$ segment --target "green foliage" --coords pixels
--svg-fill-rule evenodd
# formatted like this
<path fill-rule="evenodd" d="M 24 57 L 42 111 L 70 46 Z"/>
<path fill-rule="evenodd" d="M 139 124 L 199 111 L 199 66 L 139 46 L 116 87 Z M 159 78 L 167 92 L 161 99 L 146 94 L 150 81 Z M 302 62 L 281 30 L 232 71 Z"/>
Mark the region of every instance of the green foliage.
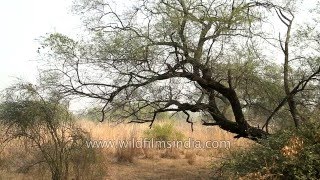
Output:
<path fill-rule="evenodd" d="M 33 126 L 38 125 L 45 123 L 56 124 L 60 121 L 70 121 L 72 117 L 70 113 L 68 112 L 66 108 L 59 104 L 49 102 L 34 100 L 23 100 L 21 101 L 7 101 L 1 104 L 0 105 L 0 118 L 3 123 L 7 125 L 14 125 L 18 127 L 22 130 Z"/>
<path fill-rule="evenodd" d="M 75 125 L 71 115 L 66 108 L 58 104 L 56 105 L 52 103 L 39 101 L 18 101 L 16 102 L 6 102 L 1 105 L 0 112 L 2 122 L 7 130 L 6 137 L 8 141 L 16 139 L 24 139 L 31 143 L 28 150 L 34 153 L 31 153 L 33 161 L 38 162 L 42 162 L 48 166 L 49 168 L 53 179 L 63 179 L 69 175 L 70 169 L 77 178 L 96 176 L 93 170 L 99 168 L 93 166 L 99 162 L 100 162 L 97 150 L 88 148 L 86 147 L 86 143 L 90 138 L 89 134 Z M 28 172 L 30 165 L 26 163 L 25 167 L 20 167 L 18 168 L 24 172 Z"/>
<path fill-rule="evenodd" d="M 53 48 L 51 50 L 58 54 L 63 53 L 74 52 L 74 48 L 77 46 L 77 42 L 66 36 L 60 33 L 52 33 L 54 34 L 50 34 L 50 36 L 46 38 L 42 44 L 43 47 L 49 47 Z M 70 57 L 72 57 L 71 55 Z"/>
<path fill-rule="evenodd" d="M 26 140 L 26 151 L 31 152 L 30 155 L 34 162 L 38 162 L 48 167 L 54 180 L 67 179 L 69 175 L 73 172 L 77 179 L 82 179 L 79 177 L 87 177 L 84 179 L 91 179 L 97 175 L 93 170 L 101 167 L 93 167 L 99 160 L 98 150 L 87 148 L 87 141 L 90 140 L 90 135 L 75 124 L 73 116 L 68 110 L 66 106 L 62 105 L 60 97 L 54 98 L 44 98 L 39 91 L 30 86 L 18 86 L 7 94 L 7 99 L 0 106 L 0 115 L 1 123 L 6 130 L 5 139 L 5 143 L 14 140 Z M 19 167 L 24 172 L 28 172 L 31 166 L 28 162 L 25 167 Z M 26 93 L 21 96 L 16 97 L 15 93 L 21 95 L 21 92 Z"/>
<path fill-rule="evenodd" d="M 152 127 L 152 129 L 147 129 L 149 130 L 144 131 L 144 135 L 146 139 L 156 141 L 161 141 L 165 142 L 174 141 L 180 141 L 184 139 L 185 137 L 183 133 L 179 131 L 174 127 L 173 123 L 165 123 L 161 125 L 157 124 Z"/>
<path fill-rule="evenodd" d="M 79 116 L 79 118 L 85 118 L 87 120 L 94 121 L 92 122 L 97 122 L 101 121 L 102 114 L 101 111 L 102 107 L 92 107 L 94 108 L 90 108 L 88 109 Z"/>
<path fill-rule="evenodd" d="M 261 179 L 320 179 L 320 124 L 319 120 L 313 120 L 305 124 L 298 130 L 289 130 L 277 133 L 248 150 L 243 150 L 231 153 L 229 160 L 223 162 L 222 168 L 224 176 L 233 176 L 242 177 L 246 179 L 252 178 Z"/>

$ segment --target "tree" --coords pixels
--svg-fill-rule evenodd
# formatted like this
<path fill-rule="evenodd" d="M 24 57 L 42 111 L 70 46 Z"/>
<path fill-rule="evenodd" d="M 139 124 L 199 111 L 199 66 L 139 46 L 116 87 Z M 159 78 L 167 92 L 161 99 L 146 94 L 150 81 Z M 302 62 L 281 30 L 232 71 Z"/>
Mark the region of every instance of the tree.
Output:
<path fill-rule="evenodd" d="M 289 10 L 287 15 L 280 10 L 276 10 L 276 13 L 281 22 L 285 25 L 286 29 L 285 35 L 285 39 L 286 40 L 282 41 L 279 33 L 279 41 L 282 52 L 284 56 L 283 75 L 283 85 L 286 96 L 282 100 L 267 119 L 263 127 L 265 127 L 268 132 L 268 125 L 271 119 L 275 114 L 278 111 L 287 103 L 289 107 L 289 110 L 296 128 L 299 126 L 301 119 L 305 118 L 299 114 L 297 107 L 297 103 L 296 99 L 297 93 L 303 91 L 308 88 L 310 88 L 309 91 L 314 90 L 315 86 L 319 86 L 319 78 L 316 78 L 320 72 L 319 59 L 319 54 L 314 57 L 309 55 L 305 55 L 304 53 L 295 54 L 289 50 L 290 44 L 292 40 L 292 26 L 294 18 L 294 14 Z M 310 34 L 309 33 L 316 29 L 313 24 L 313 30 L 307 28 L 307 30 L 301 27 L 300 33 L 297 34 L 295 38 L 297 39 L 296 43 L 298 43 L 297 49 L 301 49 L 309 51 L 310 54 L 315 53 L 319 53 L 318 49 L 314 52 L 312 52 L 312 48 L 304 49 L 302 45 L 305 41 L 314 41 L 316 38 L 312 35 L 308 35 L 306 39 L 301 33 L 302 32 Z M 306 75 L 306 69 L 300 71 L 303 75 L 297 83 L 289 80 L 300 76 L 296 74 L 290 77 L 290 63 L 299 60 L 296 64 L 299 64 L 298 67 L 307 65 L 303 62 L 309 62 L 307 63 L 310 68 L 312 73 L 310 75 Z M 313 85 L 307 84 L 314 79 L 316 82 L 311 84 Z M 309 98 L 311 104 L 314 104 L 313 98 Z M 317 102 L 318 96 L 314 94 Z M 303 106 L 308 106 L 304 103 L 302 103 Z M 307 27 L 311 27 L 308 24 Z M 293 58 L 291 54 L 294 54 Z M 295 88 L 291 88 L 292 85 Z M 317 111 L 317 107 L 315 110 Z"/>
<path fill-rule="evenodd" d="M 77 126 L 74 121 L 72 115 L 63 104 L 58 96 L 49 98 L 42 95 L 40 89 L 30 84 L 17 84 L 7 89 L 6 98 L 0 105 L 0 123 L 4 128 L 4 137 L 1 137 L 1 145 L 14 140 L 24 140 L 25 150 L 32 158 L 24 163 L 24 160 L 19 160 L 23 165 L 18 169 L 22 172 L 27 172 L 32 168 L 39 165 L 46 165 L 38 167 L 48 167 L 50 171 L 52 180 L 58 180 L 65 179 L 74 174 L 77 179 L 84 177 L 88 178 L 95 174 L 87 173 L 92 171 L 91 167 L 97 160 L 97 151 L 86 147 L 86 142 L 91 139 L 89 133 Z"/>
<path fill-rule="evenodd" d="M 200 112 L 205 114 L 209 119 L 203 121 L 203 125 L 216 126 L 245 138 L 256 140 L 267 136 L 268 132 L 249 124 L 246 116 L 250 107 L 257 109 L 263 109 L 270 115 L 265 126 L 266 128 L 272 118 L 291 97 L 287 94 L 296 94 L 304 89 L 306 85 L 319 75 L 319 71 L 314 71 L 298 82 L 296 87 L 291 90 L 287 89 L 276 94 L 267 88 L 274 86 L 278 93 L 281 81 L 278 76 L 267 76 L 267 68 L 275 65 L 267 59 L 276 57 L 265 56 L 264 51 L 270 42 L 265 25 L 275 23 L 273 18 L 274 10 L 280 12 L 291 13 L 290 9 L 282 5 L 269 2 L 247 1 L 215 1 L 177 0 L 172 1 L 162 0 L 151 1 L 147 0 L 141 0 L 125 10 L 117 10 L 116 5 L 100 0 L 89 1 L 83 0 L 75 4 L 74 8 L 77 13 L 84 14 L 84 22 L 89 34 L 82 40 L 74 40 L 64 35 L 58 33 L 52 34 L 43 41 L 43 50 L 49 63 L 44 75 L 55 75 L 56 81 L 48 82 L 62 93 L 95 99 L 103 104 L 102 113 L 102 121 L 107 113 L 122 110 L 121 118 L 135 117 L 131 122 L 143 123 L 148 122 L 152 125 L 158 113 L 165 112 L 183 112 L 186 116 L 186 121 L 192 124 L 190 117 L 190 112 Z M 224 109 L 229 105 L 234 117 L 226 117 Z M 279 48 L 278 38 L 273 38 L 277 40 L 277 44 L 271 42 L 272 46 Z M 144 109 L 152 109 L 146 116 Z M 285 101 L 277 107 L 278 102 Z"/>

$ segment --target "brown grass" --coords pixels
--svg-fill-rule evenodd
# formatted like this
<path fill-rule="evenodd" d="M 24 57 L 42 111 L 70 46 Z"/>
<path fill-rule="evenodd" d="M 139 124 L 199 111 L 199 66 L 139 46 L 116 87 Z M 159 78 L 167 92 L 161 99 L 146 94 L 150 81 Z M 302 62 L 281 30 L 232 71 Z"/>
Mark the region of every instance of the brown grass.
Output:
<path fill-rule="evenodd" d="M 178 159 L 182 157 L 180 155 L 181 153 L 178 148 L 167 148 L 169 149 L 165 149 L 164 153 L 163 153 L 159 156 L 162 158 L 174 159 Z"/>
<path fill-rule="evenodd" d="M 192 165 L 195 164 L 197 156 L 196 156 L 195 152 L 191 151 L 190 152 L 188 151 L 185 156 L 185 159 L 187 159 L 188 164 Z"/>
<path fill-rule="evenodd" d="M 146 159 L 155 159 L 157 153 L 155 149 L 153 148 L 144 148 L 142 149 L 143 151 L 143 155 L 145 156 L 142 156 Z"/>
<path fill-rule="evenodd" d="M 231 149 L 227 149 L 223 148 L 218 149 L 210 148 L 203 149 L 193 148 L 188 149 L 180 148 L 175 148 L 165 149 L 128 147 L 124 148 L 117 147 L 100 149 L 102 158 L 106 160 L 104 164 L 98 164 L 106 167 L 107 175 L 106 179 L 161 179 L 207 179 L 211 171 L 210 165 L 213 160 L 217 160 L 229 153 L 232 148 L 249 147 L 252 142 L 244 139 L 234 139 L 232 134 L 221 130 L 217 127 L 206 127 L 199 124 L 194 124 L 194 131 L 192 132 L 189 124 L 181 121 L 174 124 L 176 129 L 184 133 L 185 137 L 203 142 L 215 140 L 217 141 L 226 140 L 230 141 Z M 77 123 L 90 133 L 93 140 L 138 140 L 144 137 L 143 132 L 149 128 L 149 124 L 123 124 L 95 123 L 91 121 L 81 120 Z M 49 171 L 44 169 L 48 167 L 39 167 L 25 174 L 14 171 L 16 164 L 11 164 L 10 170 L 2 165 L 7 163 L 9 157 L 10 163 L 14 158 L 17 163 L 21 159 L 27 159 L 27 157 L 21 157 L 18 155 L 23 146 L 22 142 L 18 143 L 13 143 L 3 148 L 0 156 L 0 179 L 29 179 L 38 178 L 39 174 L 43 175 L 46 180 L 50 175 Z M 39 173 L 40 169 L 43 173 Z"/>

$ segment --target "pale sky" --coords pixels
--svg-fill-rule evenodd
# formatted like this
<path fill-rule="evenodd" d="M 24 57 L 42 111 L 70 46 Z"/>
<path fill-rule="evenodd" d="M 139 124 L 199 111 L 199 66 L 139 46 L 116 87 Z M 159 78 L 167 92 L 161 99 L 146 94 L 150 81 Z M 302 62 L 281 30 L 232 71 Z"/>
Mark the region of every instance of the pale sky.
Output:
<path fill-rule="evenodd" d="M 35 83 L 38 73 L 36 60 L 37 58 L 37 49 L 39 45 L 36 39 L 46 34 L 46 33 L 59 32 L 70 35 L 77 31 L 81 23 L 80 21 L 80 17 L 74 15 L 70 12 L 72 0 L 7 0 L 0 3 L 0 26 L 1 24 L 0 33 L 0 91 L 17 81 L 17 78 L 21 78 L 22 80 Z"/>
<path fill-rule="evenodd" d="M 73 37 L 80 32 L 81 23 L 80 16 L 72 15 L 71 10 L 72 0 L 3 0 L 0 5 L 0 87 L 0 91 L 21 79 L 28 82 L 35 83 L 38 76 L 37 59 L 37 50 L 39 46 L 38 38 L 45 35 L 46 33 L 59 32 Z M 307 11 L 301 11 L 303 12 L 296 17 L 296 22 L 304 22 L 310 18 Z M 305 7 L 314 7 L 317 0 L 311 0 L 302 2 L 300 8 L 305 9 Z M 114 1 L 113 2 L 120 2 L 128 4 L 129 1 L 122 0 Z M 122 8 L 121 4 L 118 8 Z"/>

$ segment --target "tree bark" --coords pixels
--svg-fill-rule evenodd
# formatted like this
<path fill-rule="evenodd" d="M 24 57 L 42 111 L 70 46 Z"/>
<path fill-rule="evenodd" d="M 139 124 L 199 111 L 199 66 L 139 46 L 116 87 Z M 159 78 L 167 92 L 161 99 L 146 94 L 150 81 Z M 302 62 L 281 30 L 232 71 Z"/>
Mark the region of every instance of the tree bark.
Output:
<path fill-rule="evenodd" d="M 289 60 L 289 49 L 290 35 L 293 18 L 291 19 L 287 18 L 280 10 L 278 14 L 279 18 L 283 17 L 282 21 L 284 21 L 285 18 L 288 22 L 287 27 L 286 37 L 284 45 L 284 48 L 282 47 L 283 52 L 285 57 L 284 60 L 284 88 L 285 92 L 288 97 L 288 99 L 287 100 L 291 115 L 295 125 L 295 127 L 298 127 L 299 125 L 299 120 L 297 115 L 297 111 L 296 104 L 294 97 L 291 93 L 289 82 L 289 67 L 290 69 Z"/>

